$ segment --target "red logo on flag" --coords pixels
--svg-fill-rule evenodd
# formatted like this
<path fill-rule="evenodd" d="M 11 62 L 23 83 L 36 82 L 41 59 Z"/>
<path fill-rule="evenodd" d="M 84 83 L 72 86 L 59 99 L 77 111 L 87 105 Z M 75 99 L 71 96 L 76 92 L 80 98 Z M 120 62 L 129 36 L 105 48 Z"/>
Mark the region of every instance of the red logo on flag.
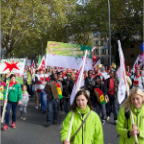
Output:
<path fill-rule="evenodd" d="M 13 59 L 11 63 L 5 62 L 3 62 L 7 65 L 6 66 L 3 71 L 3 72 L 8 69 L 9 69 L 10 72 L 14 69 L 20 70 L 17 65 L 19 62 L 19 61 L 14 63 L 14 61 Z"/>

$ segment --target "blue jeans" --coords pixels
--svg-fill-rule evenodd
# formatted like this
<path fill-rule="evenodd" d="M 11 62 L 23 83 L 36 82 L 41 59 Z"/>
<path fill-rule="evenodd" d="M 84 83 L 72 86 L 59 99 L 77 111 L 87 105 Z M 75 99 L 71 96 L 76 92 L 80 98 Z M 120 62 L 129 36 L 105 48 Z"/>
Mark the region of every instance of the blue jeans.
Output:
<path fill-rule="evenodd" d="M 25 106 L 21 106 L 20 108 L 21 116 L 23 113 L 25 117 L 27 113 L 27 107 Z"/>
<path fill-rule="evenodd" d="M 100 117 L 100 111 L 102 114 L 102 120 L 105 120 L 106 118 L 106 105 L 104 105 L 106 104 L 102 105 L 98 102 L 96 102 L 96 112 Z"/>
<path fill-rule="evenodd" d="M 6 120 L 6 124 L 9 125 L 10 115 L 10 111 L 12 108 L 12 122 L 16 122 L 16 114 L 17 106 L 17 102 L 12 102 L 8 101 L 6 109 L 6 118 L 5 116 Z"/>
<path fill-rule="evenodd" d="M 58 112 L 59 108 L 59 100 L 53 99 L 49 100 L 47 102 L 48 107 L 47 105 L 47 122 L 50 123 L 52 122 L 52 117 L 53 115 L 53 120 L 56 121 L 57 121 Z"/>
<path fill-rule="evenodd" d="M 41 102 L 41 107 L 43 111 L 46 111 L 47 101 L 47 95 L 45 91 L 43 90 L 40 92 L 38 92 L 39 100 L 40 104 Z"/>
<path fill-rule="evenodd" d="M 114 111 L 113 109 L 114 116 L 114 120 L 117 120 L 118 110 L 118 102 L 119 101 L 115 100 L 114 95 L 110 95 L 109 93 L 108 97 L 109 95 L 109 101 L 106 105 L 107 116 L 111 116 L 111 109 L 113 105 Z"/>

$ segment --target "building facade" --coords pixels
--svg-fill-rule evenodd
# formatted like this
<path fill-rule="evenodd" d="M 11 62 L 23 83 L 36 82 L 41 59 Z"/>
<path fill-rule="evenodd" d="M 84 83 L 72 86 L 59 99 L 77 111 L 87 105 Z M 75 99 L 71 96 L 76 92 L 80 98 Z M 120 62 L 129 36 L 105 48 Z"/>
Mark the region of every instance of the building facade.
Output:
<path fill-rule="evenodd" d="M 95 47 L 96 49 L 94 51 L 93 55 L 96 55 L 98 59 L 101 59 L 101 63 L 105 65 L 108 65 L 109 63 L 109 57 L 108 42 L 108 37 L 107 39 L 101 38 L 100 32 L 93 32 L 91 35 L 91 36 L 93 39 L 94 43 L 92 47 L 92 48 Z"/>

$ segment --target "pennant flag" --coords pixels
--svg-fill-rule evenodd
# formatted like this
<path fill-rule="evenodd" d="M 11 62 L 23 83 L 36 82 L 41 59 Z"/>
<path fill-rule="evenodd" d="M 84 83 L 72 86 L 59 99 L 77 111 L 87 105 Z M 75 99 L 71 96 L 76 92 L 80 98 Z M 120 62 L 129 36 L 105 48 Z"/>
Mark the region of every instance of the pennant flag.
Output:
<path fill-rule="evenodd" d="M 42 60 L 41 55 L 40 54 L 38 60 L 38 64 L 39 66 Z"/>
<path fill-rule="evenodd" d="M 93 54 L 95 49 L 97 48 L 95 47 L 93 47 L 91 51 L 92 55 Z"/>
<path fill-rule="evenodd" d="M 85 63 L 86 61 L 87 51 L 86 49 L 85 55 L 81 62 L 80 67 L 78 72 L 77 77 L 75 81 L 75 82 L 70 98 L 70 105 L 72 105 L 75 98 L 75 96 L 80 87 L 83 74 L 84 70 Z"/>
<path fill-rule="evenodd" d="M 13 73 L 23 73 L 24 71 L 24 70 L 26 59 L 2 59 L 0 63 L 0 74 Z"/>
<path fill-rule="evenodd" d="M 120 60 L 120 61 L 119 76 L 120 80 L 118 88 L 118 101 L 120 105 L 123 101 L 124 101 L 126 92 L 126 84 L 125 69 L 125 62 L 124 55 L 122 50 L 120 41 L 118 39 L 118 48 Z"/>
<path fill-rule="evenodd" d="M 38 69 L 45 69 L 45 61 L 44 56 L 40 64 L 39 65 Z"/>
<path fill-rule="evenodd" d="M 33 69 L 35 67 L 35 63 L 33 59 L 32 66 Z"/>
<path fill-rule="evenodd" d="M 97 96 L 97 100 L 103 105 L 106 104 L 105 99 L 105 98 L 102 91 L 98 88 L 95 88 L 94 90 L 96 94 L 97 92 L 96 96 Z M 97 94 L 98 94 L 99 95 L 97 95 Z"/>

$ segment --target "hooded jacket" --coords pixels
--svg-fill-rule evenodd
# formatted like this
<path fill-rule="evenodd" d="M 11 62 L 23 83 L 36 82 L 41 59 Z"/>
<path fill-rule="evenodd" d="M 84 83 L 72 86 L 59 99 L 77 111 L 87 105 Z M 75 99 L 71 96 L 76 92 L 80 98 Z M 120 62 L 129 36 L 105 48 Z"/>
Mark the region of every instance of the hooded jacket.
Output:
<path fill-rule="evenodd" d="M 86 121 L 75 137 L 74 141 L 70 144 L 104 144 L 103 135 L 103 131 L 101 122 L 99 116 L 93 111 L 92 110 Z M 73 122 L 71 134 L 70 138 L 72 138 L 72 137 L 80 126 L 87 115 L 90 109 L 89 106 L 87 106 L 88 108 L 87 112 L 82 116 L 82 115 L 76 108 L 76 113 L 75 111 Z M 72 113 L 72 111 L 70 111 L 66 117 L 63 123 L 63 127 L 61 133 L 61 141 L 67 140 L 68 133 L 71 119 Z"/>
<path fill-rule="evenodd" d="M 132 129 L 132 124 L 131 115 L 128 119 L 128 123 L 127 120 L 125 116 L 125 109 L 126 108 L 122 107 L 119 112 L 118 117 L 118 122 L 116 127 L 117 131 L 120 136 L 119 144 L 135 144 L 135 140 L 134 136 L 130 136 L 132 137 L 128 138 L 128 131 L 131 131 Z M 132 110 L 135 124 L 137 125 L 139 131 L 138 140 L 138 144 L 143 144 L 144 142 L 144 103 L 140 109 L 136 109 L 132 104 L 131 106 Z"/>

